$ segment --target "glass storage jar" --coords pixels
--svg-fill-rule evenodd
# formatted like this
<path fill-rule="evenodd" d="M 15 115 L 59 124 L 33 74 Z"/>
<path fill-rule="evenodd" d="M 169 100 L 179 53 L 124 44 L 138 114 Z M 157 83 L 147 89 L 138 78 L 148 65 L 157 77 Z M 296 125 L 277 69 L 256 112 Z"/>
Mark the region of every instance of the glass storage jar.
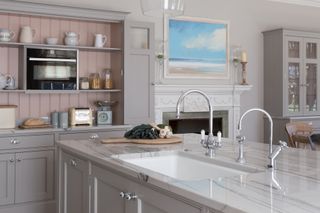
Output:
<path fill-rule="evenodd" d="M 87 77 L 81 77 L 80 80 L 80 89 L 83 90 L 88 90 L 89 88 L 89 78 Z"/>
<path fill-rule="evenodd" d="M 104 82 L 104 88 L 107 89 L 112 89 L 113 86 L 112 77 L 111 69 L 105 69 L 104 72 L 105 77 Z"/>
<path fill-rule="evenodd" d="M 90 89 L 101 89 L 101 79 L 99 73 L 91 73 L 89 78 L 90 82 L 89 81 L 90 85 Z"/>

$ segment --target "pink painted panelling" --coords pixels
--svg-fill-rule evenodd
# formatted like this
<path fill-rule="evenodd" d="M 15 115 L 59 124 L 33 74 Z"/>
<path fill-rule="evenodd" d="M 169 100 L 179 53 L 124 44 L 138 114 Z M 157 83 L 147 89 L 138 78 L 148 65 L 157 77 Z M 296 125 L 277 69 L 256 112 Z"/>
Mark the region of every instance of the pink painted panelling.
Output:
<path fill-rule="evenodd" d="M 107 23 L 66 19 L 62 19 L 47 17 L 8 14 L 0 13 L 0 28 L 7 28 L 14 32 L 15 36 L 12 42 L 19 42 L 19 31 L 22 26 L 31 26 L 35 31 L 34 43 L 45 43 L 46 37 L 58 37 L 58 44 L 63 44 L 65 32 L 72 31 L 79 33 L 81 46 L 93 46 L 94 42 L 94 34 L 100 33 L 108 36 L 106 47 L 110 47 L 111 24 Z M 16 113 L 18 119 L 23 119 L 31 117 L 36 117 L 49 116 L 52 111 L 67 111 L 69 107 L 94 107 L 95 100 L 109 100 L 111 96 L 107 93 L 91 93 L 69 94 L 34 94 L 14 93 L 0 92 L 0 104 L 13 104 L 18 105 Z M 97 72 L 101 73 L 103 69 L 111 67 L 110 53 L 101 51 L 87 51 L 81 50 L 79 53 L 79 71 L 80 77 L 89 77 L 90 73 Z M 0 73 L 5 74 L 9 74 L 13 76 L 17 79 L 21 71 L 19 65 L 19 47 L 0 46 Z"/>
<path fill-rule="evenodd" d="M 0 92 L 0 104 L 8 105 L 9 104 L 13 104 L 18 106 L 16 113 L 17 119 L 23 119 L 33 117 L 37 117 L 50 116 L 50 113 L 54 111 L 67 111 L 71 107 L 90 107 L 95 109 L 94 101 L 101 100 L 109 100 L 109 93 L 91 93 L 69 94 L 34 94 L 14 93 L 10 93 Z"/>

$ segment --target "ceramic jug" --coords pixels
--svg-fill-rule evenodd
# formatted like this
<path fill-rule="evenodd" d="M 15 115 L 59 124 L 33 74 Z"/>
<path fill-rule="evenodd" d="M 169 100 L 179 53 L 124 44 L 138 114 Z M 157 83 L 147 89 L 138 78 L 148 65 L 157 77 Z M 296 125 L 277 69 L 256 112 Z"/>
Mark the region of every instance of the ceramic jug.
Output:
<path fill-rule="evenodd" d="M 21 28 L 20 35 L 20 42 L 23 43 L 32 43 L 33 41 L 33 39 L 35 35 L 35 30 L 33 29 L 29 26 L 25 26 Z"/>
<path fill-rule="evenodd" d="M 105 35 L 99 34 L 95 34 L 95 44 L 94 46 L 98 48 L 102 48 L 105 44 L 107 40 L 107 37 Z"/>
<path fill-rule="evenodd" d="M 80 35 L 78 33 L 72 32 L 65 32 L 65 37 L 64 41 L 66 45 L 71 46 L 77 46 L 79 43 L 80 39 Z"/>
<path fill-rule="evenodd" d="M 15 33 L 14 32 L 9 30 L 10 29 L 0 28 L 0 41 L 3 42 L 8 42 L 12 40 L 15 36 Z"/>

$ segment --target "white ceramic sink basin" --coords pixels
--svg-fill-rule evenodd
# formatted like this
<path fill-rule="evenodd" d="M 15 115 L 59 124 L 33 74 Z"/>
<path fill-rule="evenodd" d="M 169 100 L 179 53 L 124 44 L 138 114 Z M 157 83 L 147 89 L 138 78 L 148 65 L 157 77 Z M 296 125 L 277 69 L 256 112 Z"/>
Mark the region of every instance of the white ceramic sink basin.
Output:
<path fill-rule="evenodd" d="M 155 172 L 175 179 L 184 180 L 216 179 L 225 177 L 229 177 L 243 175 L 258 172 L 258 170 L 248 167 L 236 164 L 237 163 L 229 163 L 222 161 L 220 161 L 203 156 L 198 156 L 181 151 L 177 151 L 173 152 L 161 152 L 153 153 L 148 155 L 144 154 L 129 154 L 119 155 L 115 158 L 118 158 L 130 165 L 133 165 L 137 167 Z"/>

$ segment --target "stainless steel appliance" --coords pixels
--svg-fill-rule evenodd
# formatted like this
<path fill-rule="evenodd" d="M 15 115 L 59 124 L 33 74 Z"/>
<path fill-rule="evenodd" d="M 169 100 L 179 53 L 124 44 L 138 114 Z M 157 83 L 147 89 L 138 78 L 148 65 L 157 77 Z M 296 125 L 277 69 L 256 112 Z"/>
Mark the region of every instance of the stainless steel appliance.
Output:
<path fill-rule="evenodd" d="M 25 89 L 30 90 L 78 90 L 78 50 L 72 49 L 51 48 L 47 48 L 30 46 L 26 46 L 24 51 L 25 57 L 24 56 L 26 72 L 26 84 Z"/>

